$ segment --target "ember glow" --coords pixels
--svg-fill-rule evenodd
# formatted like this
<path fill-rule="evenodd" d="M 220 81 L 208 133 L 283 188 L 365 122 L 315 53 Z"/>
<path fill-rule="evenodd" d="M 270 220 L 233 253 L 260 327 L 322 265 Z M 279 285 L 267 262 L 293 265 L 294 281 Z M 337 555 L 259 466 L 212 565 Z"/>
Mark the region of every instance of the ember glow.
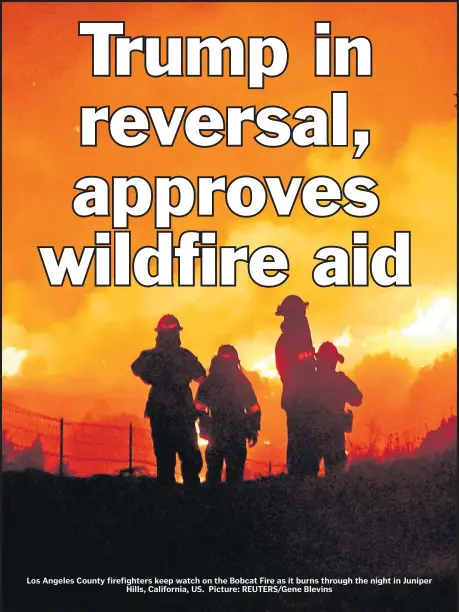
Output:
<path fill-rule="evenodd" d="M 401 326 L 397 329 L 391 328 L 383 334 L 371 338 L 362 345 L 364 349 L 373 353 L 383 350 L 388 350 L 408 357 L 414 361 L 423 364 L 428 363 L 434 354 L 438 355 L 456 348 L 457 328 L 457 303 L 454 295 L 443 295 L 420 303 L 413 310 L 410 316 L 404 318 L 410 322 Z"/>
<path fill-rule="evenodd" d="M 278 378 L 277 370 L 275 364 L 275 359 L 274 355 L 270 355 L 256 362 L 252 365 L 251 370 L 259 373 L 262 377 L 270 379 Z"/>
<path fill-rule="evenodd" d="M 21 365 L 27 355 L 27 350 L 19 350 L 14 347 L 8 347 L 2 350 L 2 377 L 11 377 L 15 375 L 20 371 Z"/>
<path fill-rule="evenodd" d="M 274 352 L 260 359 L 252 364 L 250 370 L 256 372 L 265 379 L 279 379 L 278 373 L 276 368 Z M 332 342 L 338 347 L 347 347 L 352 343 L 352 338 L 350 330 L 350 325 Z M 322 342 L 316 344 L 315 349 L 316 347 L 316 351 Z"/>
<path fill-rule="evenodd" d="M 407 429 L 415 419 L 434 428 L 455 403 L 454 358 L 432 367 L 431 380 L 424 371 L 418 403 L 429 396 L 422 413 L 406 399 L 420 370 L 456 347 L 456 240 L 457 114 L 452 96 L 456 90 L 456 5 L 452 3 L 333 3 L 333 36 L 369 36 L 374 50 L 374 77 L 344 79 L 349 96 L 350 127 L 371 129 L 371 145 L 361 160 L 352 159 L 353 147 L 303 149 L 289 145 L 276 150 L 259 146 L 248 132 L 243 147 L 193 148 L 185 138 L 177 137 L 174 147 L 122 148 L 102 134 L 97 147 L 81 148 L 78 124 L 81 105 L 161 105 L 169 112 L 178 104 L 191 107 L 205 104 L 216 108 L 278 105 L 288 109 L 311 104 L 324 105 L 332 90 L 344 88 L 343 79 L 313 78 L 313 23 L 324 19 L 322 3 L 284 3 L 285 12 L 255 3 L 53 3 L 12 2 L 3 4 L 3 222 L 3 387 L 12 403 L 74 421 L 96 413 L 116 415 L 128 411 L 141 420 L 148 389 L 132 376 L 129 366 L 142 350 L 154 345 L 156 323 L 166 312 L 177 316 L 183 328 L 182 343 L 199 357 L 206 369 L 221 343 L 237 347 L 244 368 L 261 376 L 262 425 L 273 447 L 286 447 L 278 432 L 285 432 L 274 355 L 280 320 L 274 313 L 287 294 L 297 294 L 310 303 L 308 314 L 315 349 L 326 339 L 335 343 L 346 358 L 342 369 L 349 373 L 360 365 L 367 399 L 374 391 L 374 412 L 368 398 L 355 418 L 365 441 L 370 413 L 385 430 L 397 427 L 403 411 Z M 109 218 L 78 218 L 71 209 L 75 183 L 81 176 L 143 176 L 151 182 L 157 176 L 187 176 L 194 182 L 197 176 L 282 176 L 286 188 L 291 176 L 319 176 L 327 174 L 341 183 L 352 175 L 370 176 L 377 180 L 381 207 L 373 217 L 356 220 L 341 213 L 326 219 L 314 219 L 298 206 L 289 217 L 277 217 L 271 202 L 254 218 L 240 218 L 229 213 L 217 192 L 214 218 L 191 215 L 174 219 L 172 230 L 178 235 L 186 230 L 217 231 L 220 245 L 275 245 L 284 250 L 290 261 L 289 279 L 282 286 L 268 289 L 255 285 L 241 267 L 235 287 L 94 287 L 90 278 L 84 287 L 50 287 L 37 252 L 37 245 L 74 246 L 78 252 L 94 238 L 94 232 L 112 230 Z M 91 78 L 91 44 L 78 35 L 78 21 L 123 20 L 130 35 L 239 37 L 277 35 L 289 45 L 289 68 L 259 91 L 248 91 L 245 78 L 150 78 L 142 74 L 142 57 L 132 54 L 133 78 L 99 78 Z M 412 284 L 408 287 L 318 287 L 311 281 L 315 251 L 327 244 L 351 249 L 351 231 L 369 231 L 369 249 L 392 243 L 394 230 L 412 232 Z M 148 216 L 131 220 L 133 249 L 156 242 L 155 228 Z M 380 405 L 380 380 L 395 393 L 388 410 Z M 384 378 L 403 369 L 402 383 L 386 385 Z"/>
<path fill-rule="evenodd" d="M 443 297 L 434 300 L 426 310 L 419 306 L 417 309 L 417 317 L 415 322 L 408 326 L 403 328 L 400 333 L 404 336 L 411 339 L 431 339 L 438 342 L 444 338 L 447 342 L 455 339 L 457 332 L 457 312 L 451 297 Z"/>
<path fill-rule="evenodd" d="M 331 340 L 340 349 L 352 349 L 350 363 L 356 362 L 354 356 L 357 349 L 359 358 L 367 352 L 373 353 L 389 351 L 403 355 L 421 363 L 426 363 L 437 355 L 451 350 L 456 347 L 457 326 L 457 308 L 455 298 L 451 295 L 446 295 L 429 300 L 425 305 L 416 307 L 407 318 L 411 322 L 397 329 L 389 329 L 384 333 L 366 340 L 357 336 L 359 325 L 355 325 L 355 339 L 351 332 L 351 327 L 347 326 L 340 335 Z M 251 370 L 256 372 L 265 379 L 278 379 L 274 354 L 270 354 L 252 364 Z M 314 343 L 316 350 L 326 338 L 316 340 L 313 335 Z"/>
<path fill-rule="evenodd" d="M 338 347 L 347 347 L 351 344 L 352 340 L 352 338 L 350 332 L 350 326 L 348 326 L 339 337 L 338 337 L 333 340 L 333 344 Z"/>
<path fill-rule="evenodd" d="M 198 443 L 199 447 L 204 448 L 208 445 L 208 441 L 205 439 L 200 437 L 200 431 L 198 422 L 196 422 L 196 426 L 195 424 L 197 435 L 198 433 Z"/>

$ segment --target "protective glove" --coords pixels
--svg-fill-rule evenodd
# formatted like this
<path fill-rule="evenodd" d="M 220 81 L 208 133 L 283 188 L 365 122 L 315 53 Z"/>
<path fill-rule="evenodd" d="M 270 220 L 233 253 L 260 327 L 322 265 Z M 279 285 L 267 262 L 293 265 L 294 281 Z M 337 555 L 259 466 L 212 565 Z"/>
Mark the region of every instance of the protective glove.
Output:
<path fill-rule="evenodd" d="M 258 439 L 258 434 L 256 433 L 252 433 L 247 436 L 248 446 L 249 448 L 253 448 L 257 443 Z"/>
<path fill-rule="evenodd" d="M 349 410 L 345 410 L 343 419 L 344 425 L 344 432 L 347 433 L 351 433 L 353 428 L 353 414 L 352 410 L 347 409 Z"/>

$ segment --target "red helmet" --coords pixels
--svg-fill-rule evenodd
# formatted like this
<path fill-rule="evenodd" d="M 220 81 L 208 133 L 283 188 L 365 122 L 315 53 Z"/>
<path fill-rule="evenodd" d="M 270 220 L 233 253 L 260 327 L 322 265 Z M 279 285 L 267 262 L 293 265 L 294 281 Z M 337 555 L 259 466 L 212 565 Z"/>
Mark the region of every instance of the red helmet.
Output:
<path fill-rule="evenodd" d="M 180 324 L 177 318 L 172 315 L 168 314 L 161 317 L 159 321 L 155 330 L 156 332 L 179 331 L 183 329 Z"/>
<path fill-rule="evenodd" d="M 294 295 L 290 295 L 284 299 L 282 303 L 278 307 L 276 312 L 276 316 L 287 316 L 293 313 L 304 313 L 310 302 L 305 302 L 298 296 Z"/>
<path fill-rule="evenodd" d="M 218 356 L 221 357 L 228 359 L 233 360 L 238 363 L 239 363 L 239 357 L 236 349 L 231 345 L 222 345 L 218 350 Z"/>
<path fill-rule="evenodd" d="M 318 359 L 323 358 L 333 359 L 337 362 L 344 363 L 344 357 L 339 353 L 337 347 L 332 343 L 327 341 L 322 344 L 319 348 L 317 354 L 316 354 Z"/>

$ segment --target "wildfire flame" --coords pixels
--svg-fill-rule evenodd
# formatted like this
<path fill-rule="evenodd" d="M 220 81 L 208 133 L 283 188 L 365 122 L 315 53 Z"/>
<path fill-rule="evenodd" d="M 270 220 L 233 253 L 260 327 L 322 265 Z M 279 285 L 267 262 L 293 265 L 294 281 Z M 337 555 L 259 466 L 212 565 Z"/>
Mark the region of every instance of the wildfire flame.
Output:
<path fill-rule="evenodd" d="M 259 373 L 262 377 L 271 379 L 278 378 L 278 373 L 275 364 L 275 359 L 274 355 L 269 355 L 264 358 L 258 361 L 252 365 L 251 370 Z"/>
<path fill-rule="evenodd" d="M 455 336 L 457 329 L 456 312 L 453 304 L 453 300 L 449 297 L 442 297 L 434 300 L 428 308 L 424 310 L 420 307 L 417 308 L 417 318 L 412 324 L 401 329 L 400 333 L 406 337 L 427 339 L 430 338 L 437 340 L 444 338 L 450 338 Z"/>
<path fill-rule="evenodd" d="M 352 340 L 352 337 L 350 333 L 350 327 L 348 326 L 339 337 L 333 340 L 333 344 L 337 347 L 347 347 L 351 344 Z"/>
<path fill-rule="evenodd" d="M 426 353 L 433 350 L 446 350 L 454 343 L 457 332 L 457 323 L 456 304 L 454 299 L 450 294 L 432 299 L 429 305 L 423 307 L 418 306 L 413 314 L 412 323 L 403 327 L 388 330 L 384 334 L 373 337 L 361 343 L 362 350 L 370 344 L 382 351 L 389 349 L 402 351 L 408 349 L 409 354 L 416 352 L 417 357 L 421 349 Z M 262 377 L 274 379 L 278 377 L 275 365 L 274 355 L 269 355 L 254 363 L 251 369 L 258 372 Z M 349 325 L 333 342 L 338 348 L 349 347 L 356 340 L 352 337 Z M 319 347 L 321 343 L 316 338 L 315 347 Z"/>
<path fill-rule="evenodd" d="M 195 426 L 198 436 L 198 446 L 201 447 L 206 447 L 208 443 L 208 440 L 205 439 L 200 437 L 200 431 L 198 421 L 197 423 L 196 421 Z"/>
<path fill-rule="evenodd" d="M 251 370 L 256 372 L 264 378 L 273 379 L 279 378 L 275 363 L 275 358 L 273 354 L 271 354 L 259 360 L 252 365 Z M 352 337 L 350 333 L 350 327 L 348 326 L 339 337 L 332 341 L 338 347 L 346 347 L 350 345 L 352 341 Z M 320 346 L 321 342 L 317 345 Z"/>
<path fill-rule="evenodd" d="M 20 371 L 21 365 L 28 353 L 27 350 L 21 350 L 14 347 L 8 347 L 2 350 L 2 377 L 11 377 L 15 375 Z"/>

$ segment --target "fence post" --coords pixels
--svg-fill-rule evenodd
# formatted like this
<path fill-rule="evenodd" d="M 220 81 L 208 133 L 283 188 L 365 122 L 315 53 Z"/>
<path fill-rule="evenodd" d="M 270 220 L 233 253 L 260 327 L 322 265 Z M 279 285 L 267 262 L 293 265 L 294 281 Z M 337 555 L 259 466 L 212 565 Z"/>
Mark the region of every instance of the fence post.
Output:
<path fill-rule="evenodd" d="M 59 436 L 59 476 L 62 477 L 64 472 L 64 419 L 62 418 L 60 419 Z"/>
<path fill-rule="evenodd" d="M 133 464 L 133 427 L 131 422 L 129 425 L 129 473 L 132 474 Z"/>

